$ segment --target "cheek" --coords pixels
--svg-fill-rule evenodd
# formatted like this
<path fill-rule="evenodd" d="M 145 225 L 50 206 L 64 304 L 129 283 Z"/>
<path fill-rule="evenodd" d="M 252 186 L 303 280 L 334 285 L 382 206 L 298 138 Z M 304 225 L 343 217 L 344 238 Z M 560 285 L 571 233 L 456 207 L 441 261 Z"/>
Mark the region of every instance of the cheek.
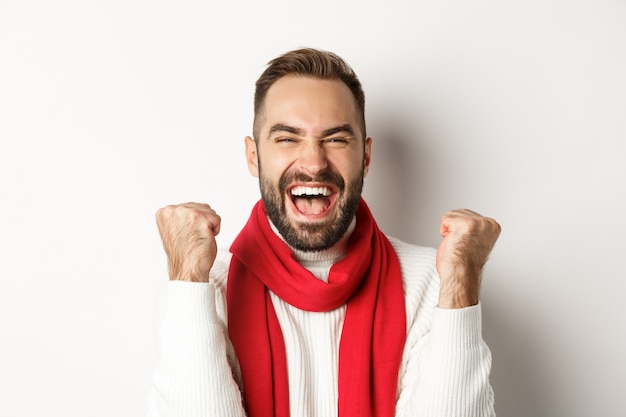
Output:
<path fill-rule="evenodd" d="M 278 184 L 283 173 L 275 163 L 275 161 L 260 161 L 259 166 L 259 179 L 265 183 L 274 187 L 278 187 Z"/>
<path fill-rule="evenodd" d="M 264 177 L 268 179 L 277 181 L 284 173 L 288 171 L 293 164 L 292 158 L 279 154 L 274 154 L 268 158 L 259 157 L 259 168 L 260 174 Z"/>
<path fill-rule="evenodd" d="M 362 158 L 353 156 L 351 157 L 345 157 L 337 158 L 333 160 L 331 165 L 333 166 L 335 171 L 341 175 L 344 179 L 349 180 L 356 178 L 361 178 L 364 174 L 364 162 Z"/>

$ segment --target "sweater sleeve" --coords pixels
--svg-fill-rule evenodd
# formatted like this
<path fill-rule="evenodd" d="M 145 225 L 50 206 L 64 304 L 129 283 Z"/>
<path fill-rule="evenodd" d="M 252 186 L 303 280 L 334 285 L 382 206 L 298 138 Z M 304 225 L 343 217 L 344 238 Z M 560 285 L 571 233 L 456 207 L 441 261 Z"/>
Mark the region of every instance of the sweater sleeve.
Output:
<path fill-rule="evenodd" d="M 398 402 L 398 415 L 418 417 L 434 416 L 449 417 L 495 417 L 493 391 L 488 379 L 491 367 L 491 356 L 488 348 L 482 339 L 481 330 L 481 314 L 480 305 L 471 307 L 457 310 L 434 309 L 431 331 L 419 342 L 409 348 L 409 360 L 402 378 L 404 387 Z"/>
<path fill-rule="evenodd" d="M 153 385 L 149 396 L 148 417 L 246 416 L 242 404 L 241 392 L 236 381 L 238 370 L 225 330 L 223 314 L 220 318 L 220 292 L 213 283 L 195 283 L 170 281 L 167 287 L 165 308 L 157 342 L 158 352 L 158 359 L 153 375 Z"/>
<path fill-rule="evenodd" d="M 436 250 L 421 248 L 416 250 L 396 242 L 397 251 L 403 268 L 407 306 L 408 332 L 400 371 L 396 412 L 397 417 L 494 417 L 494 395 L 489 380 L 491 365 L 491 354 L 482 336 L 481 305 L 458 309 L 442 309 L 437 307 L 439 281 L 434 263 Z"/>

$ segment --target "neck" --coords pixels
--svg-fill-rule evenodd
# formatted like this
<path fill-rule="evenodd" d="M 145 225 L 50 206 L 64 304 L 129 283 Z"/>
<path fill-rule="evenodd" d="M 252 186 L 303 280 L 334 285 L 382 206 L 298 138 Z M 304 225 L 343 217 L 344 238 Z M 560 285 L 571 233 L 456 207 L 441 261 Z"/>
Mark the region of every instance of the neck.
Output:
<path fill-rule="evenodd" d="M 328 273 L 332 265 L 345 257 L 347 250 L 348 242 L 356 226 L 356 216 L 351 222 L 346 232 L 338 242 L 330 248 L 319 251 L 304 251 L 296 249 L 287 244 L 290 248 L 296 261 L 320 279 L 327 282 L 328 278 Z M 285 241 L 276 228 L 270 220 L 269 222 L 272 229 L 281 240 Z"/>

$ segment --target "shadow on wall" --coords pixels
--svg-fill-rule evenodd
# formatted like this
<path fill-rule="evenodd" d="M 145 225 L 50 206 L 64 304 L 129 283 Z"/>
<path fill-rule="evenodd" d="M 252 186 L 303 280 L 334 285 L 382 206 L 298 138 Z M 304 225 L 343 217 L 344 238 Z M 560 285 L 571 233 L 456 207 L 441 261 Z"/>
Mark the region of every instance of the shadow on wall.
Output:
<path fill-rule="evenodd" d="M 413 153 L 407 143 L 399 138 L 398 132 L 383 131 L 381 135 L 385 138 L 376 138 L 373 143 L 372 160 L 369 174 L 365 182 L 364 192 L 365 198 L 374 213 L 380 228 L 387 234 L 403 239 L 407 239 L 406 228 L 407 211 L 409 208 L 409 197 L 406 190 L 408 185 L 406 180 L 410 175 L 410 155 Z"/>
<path fill-rule="evenodd" d="M 420 196 L 428 192 L 422 186 L 423 173 L 428 164 L 425 159 L 428 152 L 422 152 L 419 134 L 406 126 L 395 123 L 390 119 L 376 126 L 377 122 L 372 123 L 375 127 L 375 134 L 373 143 L 372 158 L 369 174 L 365 181 L 364 196 L 376 218 L 380 228 L 387 234 L 408 242 L 424 245 L 433 245 L 435 240 L 428 241 L 426 231 L 423 226 L 426 219 L 415 214 L 423 212 L 425 208 L 421 203 Z M 436 227 L 428 228 L 437 231 Z M 416 240 L 417 235 L 420 239 Z"/>
<path fill-rule="evenodd" d="M 410 126 L 379 118 L 370 124 L 374 139 L 370 171 L 365 183 L 364 196 L 376 218 L 380 228 L 387 234 L 411 243 L 435 247 L 439 245 L 438 222 L 441 215 L 438 190 L 442 188 L 447 189 L 446 184 L 436 184 L 437 180 L 444 181 L 438 174 L 429 143 L 436 143 L 436 135 L 421 133 L 414 125 Z M 545 392 L 537 382 L 537 365 L 542 362 L 542 355 L 534 339 L 533 330 L 518 310 L 512 310 L 494 298 L 483 303 L 483 334 L 492 352 L 493 362 L 491 381 L 495 394 L 495 407 L 497 415 L 512 417 L 551 417 L 549 393 Z M 506 276 L 507 272 L 488 270 L 485 275 Z M 486 283 L 491 279 L 485 276 Z"/>
<path fill-rule="evenodd" d="M 534 342 L 535 336 L 529 322 L 519 315 L 520 311 L 509 309 L 506 305 L 495 303 L 491 300 L 482 304 L 483 322 L 483 335 L 491 350 L 493 362 L 491 377 L 490 381 L 495 392 L 495 406 L 496 414 L 509 417 L 553 417 L 549 411 L 550 406 L 549 393 L 542 389 L 543 385 L 537 381 L 537 377 L 541 372 L 536 369 L 543 360 L 538 344 Z M 499 274 L 505 274 L 503 270 Z"/>

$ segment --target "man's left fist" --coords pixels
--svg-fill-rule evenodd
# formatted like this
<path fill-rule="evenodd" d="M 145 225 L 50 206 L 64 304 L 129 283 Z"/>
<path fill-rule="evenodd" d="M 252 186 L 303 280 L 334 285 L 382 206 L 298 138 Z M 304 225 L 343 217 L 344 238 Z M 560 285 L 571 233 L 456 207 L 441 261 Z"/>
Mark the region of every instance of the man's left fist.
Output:
<path fill-rule="evenodd" d="M 436 259 L 436 266 L 440 279 L 439 308 L 461 308 L 476 305 L 479 299 L 479 292 L 482 269 L 487 260 L 492 249 L 499 236 L 501 229 L 500 225 L 492 218 L 484 217 L 475 212 L 465 209 L 449 211 L 441 218 L 440 231 L 443 239 L 438 249 Z"/>

